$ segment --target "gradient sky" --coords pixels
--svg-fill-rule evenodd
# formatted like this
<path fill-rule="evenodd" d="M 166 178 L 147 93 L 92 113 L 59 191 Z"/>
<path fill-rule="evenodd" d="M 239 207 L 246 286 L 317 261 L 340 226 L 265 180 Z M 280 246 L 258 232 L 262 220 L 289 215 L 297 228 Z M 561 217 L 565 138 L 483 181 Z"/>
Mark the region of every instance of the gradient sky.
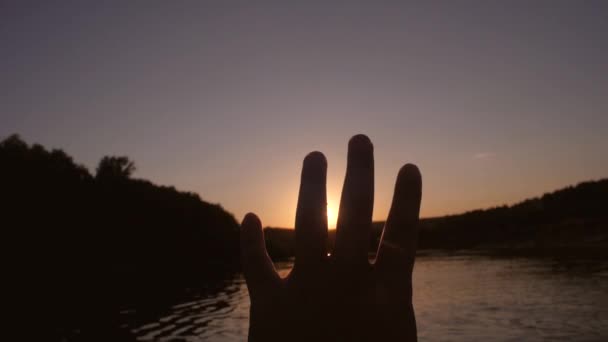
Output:
<path fill-rule="evenodd" d="M 320 149 L 328 157 L 328 197 L 330 209 L 337 207 L 344 175 L 347 141 L 352 134 L 366 133 L 375 144 L 376 192 L 374 219 L 386 218 L 397 171 L 405 161 L 419 164 L 424 179 L 422 217 L 434 216 L 514 202 L 581 181 L 608 177 L 608 1 L 572 1 L 421 1 L 417 3 L 369 1 L 320 2 L 142 1 L 51 2 L 1 1 L 0 6 L 0 139 L 17 132 L 28 141 L 63 149 L 92 170 L 103 154 L 129 155 L 139 168 L 135 176 L 199 193 L 204 200 L 221 204 L 239 219 L 248 211 L 259 213 L 265 225 L 293 227 L 301 163 L 307 152 Z"/>

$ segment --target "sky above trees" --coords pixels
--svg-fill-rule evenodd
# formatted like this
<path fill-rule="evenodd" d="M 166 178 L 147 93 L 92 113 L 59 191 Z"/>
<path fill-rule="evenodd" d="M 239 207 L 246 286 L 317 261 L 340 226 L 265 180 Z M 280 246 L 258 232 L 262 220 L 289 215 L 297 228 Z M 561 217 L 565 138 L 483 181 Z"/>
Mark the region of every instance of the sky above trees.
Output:
<path fill-rule="evenodd" d="M 375 146 L 376 172 L 375 220 L 385 219 L 397 170 L 406 162 L 416 163 L 424 174 L 422 216 L 434 216 L 509 203 L 575 183 L 607 176 L 608 119 L 608 39 L 608 5 L 601 1 L 549 1 L 493 3 L 482 1 L 405 4 L 374 2 L 306 2 L 293 5 L 282 2 L 161 2 L 97 4 L 59 2 L 35 4 L 16 2 L 0 4 L 0 139 L 19 132 L 25 140 L 63 149 L 92 170 L 103 155 L 127 155 L 139 166 L 134 176 L 196 192 L 206 201 L 219 202 L 240 219 L 248 210 L 257 212 L 265 225 L 293 226 L 301 161 L 309 151 L 320 150 L 328 157 L 328 199 L 331 210 L 337 209 L 345 168 L 348 137 L 358 133 L 368 134 Z"/>

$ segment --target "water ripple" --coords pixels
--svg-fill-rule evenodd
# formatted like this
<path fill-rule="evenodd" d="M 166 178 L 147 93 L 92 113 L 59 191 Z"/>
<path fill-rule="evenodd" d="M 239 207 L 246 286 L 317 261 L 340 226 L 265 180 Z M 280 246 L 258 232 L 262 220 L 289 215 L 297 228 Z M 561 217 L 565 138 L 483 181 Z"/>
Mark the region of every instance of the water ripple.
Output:
<path fill-rule="evenodd" d="M 502 259 L 477 256 L 424 256 L 417 261 L 414 279 L 415 304 L 420 341 L 469 341 L 473 340 L 500 341 L 593 341 L 608 340 L 608 266 L 607 262 L 591 263 L 584 261 L 568 263 L 549 260 L 531 259 Z M 134 309 L 122 310 L 123 324 L 139 341 L 216 341 L 229 342 L 246 340 L 248 327 L 249 301 L 244 279 L 240 276 L 233 279 L 228 279 L 223 287 L 213 293 L 199 293 L 168 308 L 164 313 L 153 318 L 141 319 L 142 313 Z M 282 263 L 277 266 L 283 275 L 289 272 L 292 263 Z"/>

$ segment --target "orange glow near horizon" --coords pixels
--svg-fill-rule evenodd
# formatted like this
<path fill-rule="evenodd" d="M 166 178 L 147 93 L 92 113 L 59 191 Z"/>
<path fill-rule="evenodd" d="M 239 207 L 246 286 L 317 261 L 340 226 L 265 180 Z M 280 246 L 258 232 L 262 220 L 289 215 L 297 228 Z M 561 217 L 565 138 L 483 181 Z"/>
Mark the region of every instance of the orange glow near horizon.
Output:
<path fill-rule="evenodd" d="M 333 201 L 328 201 L 327 208 L 328 228 L 330 229 L 334 229 L 336 228 L 337 220 L 337 216 L 338 210 Z"/>
<path fill-rule="evenodd" d="M 517 186 L 513 186 L 507 191 L 501 188 L 493 187 L 481 180 L 476 181 L 487 187 L 480 187 L 474 191 L 465 185 L 451 184 L 448 188 L 442 180 L 441 171 L 430 168 L 425 168 L 421 162 L 423 172 L 423 195 L 420 215 L 422 219 L 427 218 L 458 214 L 477 209 L 485 209 L 503 205 L 509 205 L 575 184 L 586 178 L 579 177 L 568 179 L 564 177 L 545 177 L 543 182 L 537 182 L 532 185 L 523 182 Z M 297 202 L 298 181 L 294 175 L 291 179 L 286 181 L 284 187 L 271 187 L 271 182 L 260 187 L 268 189 L 267 197 L 259 197 L 258 200 L 268 201 L 268 205 L 250 209 L 250 202 L 241 209 L 245 212 L 249 209 L 259 215 L 265 227 L 293 229 Z M 339 209 L 343 172 L 345 166 L 344 160 L 328 153 L 330 166 L 327 187 L 327 209 L 328 229 L 332 230 L 336 229 Z M 393 196 L 394 178 L 389 175 L 396 174 L 395 168 L 386 172 L 387 176 L 377 177 L 373 216 L 373 222 L 386 221 Z M 291 168 L 286 174 L 296 174 L 300 165 L 295 162 L 283 164 L 285 168 Z M 376 168 L 381 168 L 384 164 L 379 162 Z M 282 198 L 274 202 L 273 198 Z M 467 176 L 466 182 L 471 182 Z"/>

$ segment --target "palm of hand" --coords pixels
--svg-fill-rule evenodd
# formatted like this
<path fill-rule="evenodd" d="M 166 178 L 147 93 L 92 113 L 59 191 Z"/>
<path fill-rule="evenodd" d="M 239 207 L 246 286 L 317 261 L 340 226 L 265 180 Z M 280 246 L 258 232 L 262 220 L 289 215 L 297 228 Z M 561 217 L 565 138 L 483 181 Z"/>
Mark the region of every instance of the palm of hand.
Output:
<path fill-rule="evenodd" d="M 343 190 L 337 227 L 336 246 L 331 256 L 327 255 L 326 176 L 327 165 L 324 156 L 318 152 L 311 153 L 304 160 L 296 218 L 296 257 L 294 267 L 288 277 L 281 279 L 266 252 L 261 222 L 254 214 L 247 214 L 243 222 L 241 237 L 243 265 L 251 300 L 249 341 L 360 341 L 385 340 L 416 341 L 416 327 L 412 302 L 411 276 L 414 262 L 417 239 L 417 226 L 421 194 L 421 178 L 418 169 L 409 163 L 399 171 L 392 205 L 383 234 L 375 263 L 371 266 L 368 261 L 369 236 L 371 227 L 373 202 L 373 147 L 367 136 L 359 135 L 352 138 L 349 144 L 347 171 Z"/>

